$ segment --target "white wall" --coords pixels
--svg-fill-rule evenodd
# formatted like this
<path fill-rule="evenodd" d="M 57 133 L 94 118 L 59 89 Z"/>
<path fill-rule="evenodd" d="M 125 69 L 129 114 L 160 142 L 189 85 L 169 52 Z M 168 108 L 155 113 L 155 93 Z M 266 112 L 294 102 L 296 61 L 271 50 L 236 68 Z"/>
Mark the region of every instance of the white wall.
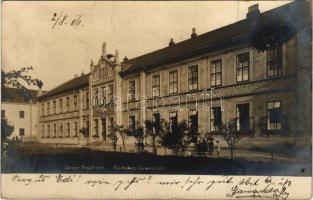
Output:
<path fill-rule="evenodd" d="M 14 126 L 14 131 L 11 136 L 12 137 L 19 136 L 19 132 L 20 128 L 24 128 L 25 129 L 25 133 L 24 137 L 37 137 L 36 124 L 38 123 L 37 114 L 37 106 L 36 104 L 32 104 L 12 103 L 2 102 L 1 106 L 1 110 L 5 110 L 5 118 L 7 119 L 9 124 Z M 20 111 L 24 111 L 24 118 L 20 118 Z"/>

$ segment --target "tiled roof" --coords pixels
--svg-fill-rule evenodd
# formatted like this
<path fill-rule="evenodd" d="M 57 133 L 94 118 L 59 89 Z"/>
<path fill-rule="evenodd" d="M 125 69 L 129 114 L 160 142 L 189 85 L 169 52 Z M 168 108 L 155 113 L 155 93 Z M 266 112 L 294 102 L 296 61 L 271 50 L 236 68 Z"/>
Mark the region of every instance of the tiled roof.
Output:
<path fill-rule="evenodd" d="M 76 77 L 56 87 L 52 89 L 46 93 L 38 97 L 39 100 L 43 99 L 56 95 L 64 93 L 77 89 L 85 87 L 87 87 L 89 82 L 89 74 L 85 74 L 78 77 Z"/>
<path fill-rule="evenodd" d="M 30 99 L 32 103 L 36 103 L 36 98 L 38 91 L 39 90 L 28 90 L 29 93 L 23 93 L 23 90 L 18 88 L 10 88 L 4 87 L 6 88 L 2 88 L 1 95 L 1 100 L 2 102 L 21 103 L 30 103 Z"/>
<path fill-rule="evenodd" d="M 134 73 L 143 70 L 149 69 L 166 64 L 172 63 L 199 55 L 220 50 L 237 45 L 247 43 L 249 40 L 249 35 L 253 30 L 249 24 L 249 19 L 245 19 L 223 27 L 200 35 L 175 44 L 171 46 L 131 59 L 127 60 L 122 63 L 123 69 L 121 73 L 122 76 L 130 73 Z M 306 12 L 311 6 L 307 1 L 296 1 L 268 11 L 261 13 L 260 19 L 260 23 L 283 21 L 298 29 L 307 19 L 311 24 L 311 16 L 303 16 L 311 12 Z"/>

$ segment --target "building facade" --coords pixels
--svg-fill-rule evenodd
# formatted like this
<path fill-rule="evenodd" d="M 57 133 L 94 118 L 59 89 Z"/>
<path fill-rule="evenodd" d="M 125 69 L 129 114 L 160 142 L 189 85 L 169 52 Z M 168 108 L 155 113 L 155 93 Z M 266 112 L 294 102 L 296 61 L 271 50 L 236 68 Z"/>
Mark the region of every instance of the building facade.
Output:
<path fill-rule="evenodd" d="M 311 37 L 311 14 L 309 3 L 304 1 L 290 3 L 261 14 L 257 5 L 251 6 L 248 11 L 246 19 L 200 35 L 193 28 L 191 38 L 176 44 L 172 38 L 168 47 L 131 59 L 126 58 L 120 64 L 117 51 L 114 55 L 106 53 L 105 43 L 102 48 L 102 54 L 97 64 L 91 63 L 91 73 L 77 79 L 83 79 L 84 84 L 67 89 L 56 93 L 52 90 L 39 98 L 40 110 L 40 122 L 42 141 L 47 141 L 47 136 L 57 138 L 56 133 L 63 133 L 64 128 L 58 132 L 56 127 L 69 123 L 71 127 L 77 123 L 78 129 L 87 128 L 91 134 L 86 137 L 86 141 L 110 141 L 111 128 L 113 123 L 125 127 L 140 126 L 145 127 L 145 120 L 163 119 L 169 122 L 196 119 L 197 129 L 202 137 L 213 136 L 219 137 L 223 125 L 231 121 L 235 122 L 236 130 L 254 141 L 262 140 L 267 141 L 269 137 L 273 140 L 292 140 L 299 137 L 311 135 Z M 293 33 L 288 39 L 283 42 L 279 41 L 262 49 L 255 44 L 255 40 L 260 27 L 274 26 L 283 28 L 290 27 Z M 64 106 L 69 102 L 69 113 L 58 113 L 59 104 L 61 99 Z M 76 136 L 76 130 L 73 134 L 67 131 L 65 135 L 61 134 L 59 142 L 66 142 L 66 137 Z M 146 143 L 149 144 L 150 140 L 146 138 Z M 73 128 L 65 128 L 65 130 L 73 130 Z"/>
<path fill-rule="evenodd" d="M 91 60 L 90 69 L 90 73 L 75 77 L 71 80 L 62 84 L 42 95 L 38 97 L 39 117 L 39 141 L 43 143 L 77 144 L 82 145 L 93 142 L 102 141 L 106 141 L 110 134 L 110 125 L 120 117 L 119 113 L 114 111 L 114 106 L 118 106 L 118 102 L 114 100 L 116 93 L 120 92 L 120 83 L 119 79 L 115 78 L 119 73 L 121 66 L 118 60 L 118 51 L 114 56 L 106 53 L 106 44 L 104 43 L 102 47 L 102 54 L 99 59 L 98 63 L 94 64 Z"/>
<path fill-rule="evenodd" d="M 40 142 L 47 143 L 86 144 L 87 138 L 87 130 L 84 134 L 80 132 L 81 129 L 88 127 L 89 119 L 89 109 L 90 103 L 89 92 L 89 74 L 82 74 L 82 75 L 71 80 L 57 87 L 38 97 L 37 105 L 39 109 L 38 116 L 39 120 L 38 133 L 38 138 Z"/>
<path fill-rule="evenodd" d="M 271 141 L 294 140 L 299 137 L 311 135 L 311 68 L 311 15 L 309 2 L 294 2 L 261 14 L 257 5 L 251 6 L 248 11 L 246 19 L 198 36 L 193 28 L 190 39 L 175 44 L 172 38 L 168 47 L 125 61 L 121 74 L 123 78 L 122 93 L 137 97 L 122 96 L 123 108 L 123 124 L 131 125 L 134 120 L 143 127 L 146 120 L 163 119 L 168 122 L 186 120 L 189 125 L 192 118 L 196 119 L 197 128 L 202 137 L 212 136 L 217 137 L 221 132 L 222 126 L 231 121 L 235 122 L 237 131 L 245 136 L 251 141 L 267 141 L 270 136 Z M 256 40 L 258 27 L 282 26 L 287 23 L 295 33 L 287 40 L 262 49 L 255 46 L 252 41 Z M 307 12 L 295 13 L 301 9 Z M 291 22 L 296 22 L 296 26 L 290 25 Z"/>
<path fill-rule="evenodd" d="M 27 142 L 30 141 L 36 141 L 37 137 L 37 124 L 38 120 L 37 115 L 37 110 L 36 97 L 39 91 L 35 90 L 29 90 L 30 97 L 26 99 L 24 94 L 23 96 L 22 90 L 17 88 L 2 88 L 1 105 L 1 117 L 7 120 L 8 125 L 13 126 L 14 129 L 13 132 L 10 136 L 11 139 L 17 137 L 23 141 Z"/>

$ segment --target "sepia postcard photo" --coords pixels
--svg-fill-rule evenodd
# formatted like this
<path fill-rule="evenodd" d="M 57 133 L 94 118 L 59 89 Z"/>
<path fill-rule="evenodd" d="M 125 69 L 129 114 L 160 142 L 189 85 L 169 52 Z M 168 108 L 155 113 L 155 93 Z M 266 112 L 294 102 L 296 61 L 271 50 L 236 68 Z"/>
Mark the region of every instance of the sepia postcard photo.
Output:
<path fill-rule="evenodd" d="M 296 1 L 64 1 L 2 1 L 1 23 L 1 198 L 116 199 L 311 199 L 312 150 L 312 2 L 308 0 Z"/>

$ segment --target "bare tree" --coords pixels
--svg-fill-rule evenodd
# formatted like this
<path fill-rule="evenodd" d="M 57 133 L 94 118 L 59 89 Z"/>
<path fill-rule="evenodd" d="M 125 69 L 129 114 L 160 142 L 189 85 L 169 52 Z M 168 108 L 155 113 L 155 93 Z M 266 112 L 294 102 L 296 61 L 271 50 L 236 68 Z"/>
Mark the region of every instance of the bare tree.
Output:
<path fill-rule="evenodd" d="M 225 140 L 229 147 L 231 154 L 231 159 L 235 158 L 234 157 L 234 155 L 233 155 L 235 147 L 238 142 L 242 137 L 242 136 L 237 130 L 236 119 L 231 119 L 225 126 L 225 123 L 222 127 L 223 136 Z"/>

